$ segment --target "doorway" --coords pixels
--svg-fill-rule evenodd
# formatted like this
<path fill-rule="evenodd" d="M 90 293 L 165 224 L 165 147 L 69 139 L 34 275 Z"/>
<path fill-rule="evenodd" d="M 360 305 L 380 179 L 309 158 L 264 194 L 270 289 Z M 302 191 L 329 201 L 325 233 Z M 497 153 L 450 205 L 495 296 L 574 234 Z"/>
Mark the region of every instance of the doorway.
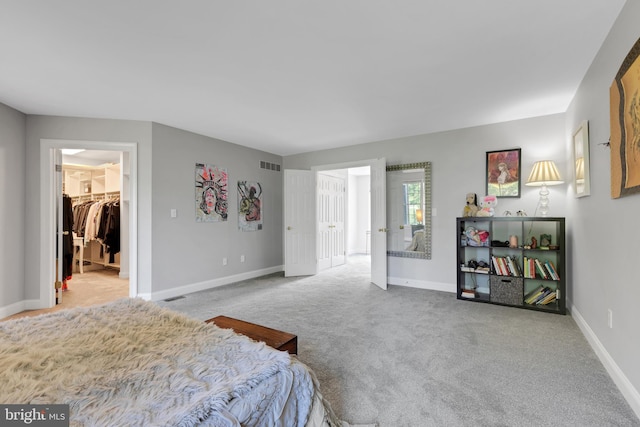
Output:
<path fill-rule="evenodd" d="M 386 158 L 378 158 L 331 165 L 314 166 L 309 170 L 284 169 L 284 268 L 285 276 L 313 275 L 317 273 L 317 245 L 316 174 L 321 171 L 355 168 L 367 165 L 370 169 L 370 211 L 370 224 L 369 245 L 371 282 L 382 289 L 387 290 L 386 204 Z"/>
<path fill-rule="evenodd" d="M 383 289 L 387 290 L 386 230 L 386 162 L 384 158 L 350 162 L 338 164 L 317 166 L 311 168 L 314 172 L 340 171 L 346 171 L 347 185 L 347 254 L 359 255 L 359 263 L 364 259 L 370 266 L 371 282 Z"/>
<path fill-rule="evenodd" d="M 40 182 L 41 217 L 40 250 L 40 308 L 47 309 L 55 306 L 55 291 L 52 278 L 56 278 L 56 206 L 59 195 L 55 182 L 62 180 L 62 164 L 55 161 L 56 157 L 60 158 L 62 149 L 75 149 L 88 151 L 107 151 L 120 157 L 120 228 L 125 231 L 120 236 L 119 272 L 110 271 L 111 276 L 119 281 L 124 280 L 128 282 L 124 296 L 137 296 L 137 220 L 137 193 L 136 189 L 137 175 L 137 143 L 58 140 L 42 139 L 40 146 L 41 169 Z M 98 186 L 106 180 L 106 176 L 98 179 Z M 73 265 L 79 270 L 79 258 Z"/>
<path fill-rule="evenodd" d="M 121 248 L 121 242 L 128 242 L 128 227 L 121 227 L 121 214 L 124 209 L 122 197 L 122 163 L 125 155 L 122 151 L 62 148 L 61 152 L 62 176 L 62 197 L 70 201 L 72 208 L 63 220 L 63 224 L 70 224 L 72 228 L 69 232 L 73 243 L 71 265 L 63 269 L 62 290 L 55 302 L 63 308 L 94 305 L 110 302 L 129 296 L 129 280 L 127 271 L 121 268 L 121 255 L 129 254 L 129 248 Z"/>

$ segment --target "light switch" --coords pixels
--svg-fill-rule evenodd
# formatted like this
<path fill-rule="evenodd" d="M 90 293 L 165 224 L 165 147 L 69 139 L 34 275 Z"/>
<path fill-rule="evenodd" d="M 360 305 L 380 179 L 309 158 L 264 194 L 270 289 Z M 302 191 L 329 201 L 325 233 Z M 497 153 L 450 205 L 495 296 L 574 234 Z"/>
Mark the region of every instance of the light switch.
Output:
<path fill-rule="evenodd" d="M 171 217 L 172 218 L 176 218 L 177 216 L 177 209 L 171 209 L 170 213 Z"/>

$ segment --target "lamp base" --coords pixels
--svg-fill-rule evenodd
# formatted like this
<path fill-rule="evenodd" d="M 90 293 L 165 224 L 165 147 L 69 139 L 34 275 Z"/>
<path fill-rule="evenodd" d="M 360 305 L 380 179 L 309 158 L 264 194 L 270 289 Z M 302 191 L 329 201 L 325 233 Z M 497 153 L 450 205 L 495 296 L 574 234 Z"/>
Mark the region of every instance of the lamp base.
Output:
<path fill-rule="evenodd" d="M 540 195 L 539 204 L 540 216 L 545 217 L 548 215 L 549 209 L 549 197 L 548 199 L 549 192 L 546 185 L 544 183 L 541 187 L 539 194 Z"/>

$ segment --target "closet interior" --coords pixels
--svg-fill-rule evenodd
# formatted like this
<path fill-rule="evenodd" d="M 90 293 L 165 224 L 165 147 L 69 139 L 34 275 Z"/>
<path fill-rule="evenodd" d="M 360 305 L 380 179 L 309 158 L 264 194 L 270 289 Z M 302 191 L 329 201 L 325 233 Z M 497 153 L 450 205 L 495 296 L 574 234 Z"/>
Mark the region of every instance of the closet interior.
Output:
<path fill-rule="evenodd" d="M 120 269 L 120 164 L 106 164 L 97 167 L 73 165 L 63 165 L 64 191 L 71 199 L 73 212 L 73 233 L 74 253 L 73 262 L 74 272 L 84 273 L 85 269 L 92 270 L 107 268 Z"/>
<path fill-rule="evenodd" d="M 119 152 L 105 152 L 88 150 L 83 156 L 63 156 L 62 177 L 64 199 L 71 199 L 73 254 L 70 273 L 66 272 L 62 290 L 67 290 L 66 295 L 84 293 L 83 299 L 102 302 L 128 295 L 129 280 L 120 278 L 121 241 L 128 242 L 128 236 L 122 236 L 122 230 L 126 231 L 126 227 L 120 227 L 122 182 L 121 163 L 115 158 L 121 158 Z"/>

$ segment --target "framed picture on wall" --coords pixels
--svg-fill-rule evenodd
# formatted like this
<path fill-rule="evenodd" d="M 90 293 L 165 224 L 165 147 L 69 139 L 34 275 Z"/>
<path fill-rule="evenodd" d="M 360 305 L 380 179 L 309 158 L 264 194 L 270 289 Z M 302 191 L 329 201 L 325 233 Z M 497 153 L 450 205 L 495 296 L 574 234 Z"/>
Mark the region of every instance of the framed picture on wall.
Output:
<path fill-rule="evenodd" d="M 486 194 L 504 198 L 519 198 L 521 185 L 521 148 L 486 152 Z"/>
<path fill-rule="evenodd" d="M 610 125 L 611 129 L 610 150 L 611 180 L 611 198 L 618 198 L 640 192 L 640 107 L 638 97 L 640 86 L 640 38 L 634 45 L 623 62 L 610 88 Z"/>

